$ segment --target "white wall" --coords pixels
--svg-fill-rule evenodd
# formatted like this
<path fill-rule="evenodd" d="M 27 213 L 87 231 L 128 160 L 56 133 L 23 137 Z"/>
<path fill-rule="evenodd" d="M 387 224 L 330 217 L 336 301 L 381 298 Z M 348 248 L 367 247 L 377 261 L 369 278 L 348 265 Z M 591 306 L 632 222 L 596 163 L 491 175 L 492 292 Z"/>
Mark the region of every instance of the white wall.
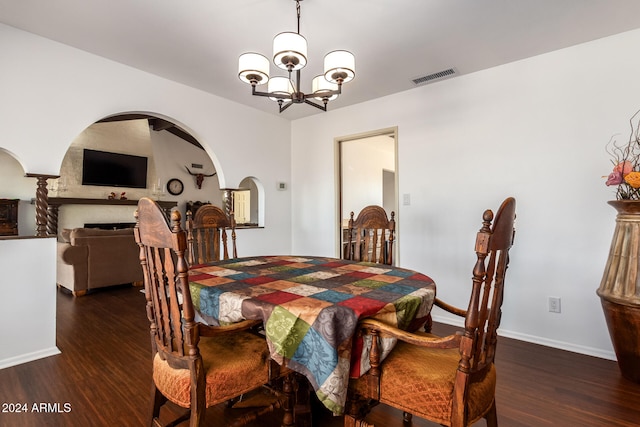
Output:
<path fill-rule="evenodd" d="M 0 340 L 3 344 L 0 348 L 0 369 L 59 353 L 56 344 L 55 304 L 56 292 L 55 284 L 50 284 L 50 278 L 55 276 L 55 255 L 55 238 L 35 238 L 34 239 L 0 240 L 0 270 L 4 273 L 0 285 Z M 13 256 L 13 252 L 20 252 L 23 256 Z M 20 273 L 13 278 L 12 272 Z"/>
<path fill-rule="evenodd" d="M 222 206 L 222 194 L 217 175 L 204 178 L 201 188 L 197 189 L 195 177 L 191 176 L 186 169 L 187 166 L 193 173 L 211 174 L 217 171 L 206 152 L 166 131 L 157 132 L 152 130 L 151 137 L 159 183 L 164 192 L 160 200 L 177 200 L 180 211 L 184 214 L 186 201 L 197 201 L 210 202 L 218 206 Z M 177 196 L 169 194 L 166 190 L 166 185 L 169 180 L 175 178 L 180 179 L 184 185 L 184 192 Z M 192 163 L 202 164 L 203 169 L 193 169 Z"/>
<path fill-rule="evenodd" d="M 517 233 L 508 275 L 501 334 L 607 358 L 615 358 L 596 291 L 600 283 L 614 226 L 615 211 L 605 203 L 616 196 L 602 177 L 610 172 L 611 164 L 604 147 L 614 133 L 628 134 L 628 120 L 640 107 L 640 58 L 634 54 L 640 44 L 640 31 L 635 31 L 410 90 L 399 94 L 295 121 L 292 126 L 293 252 L 335 256 L 336 219 L 334 138 L 398 125 L 398 160 L 399 194 L 411 195 L 411 206 L 400 206 L 399 221 L 400 265 L 419 270 L 435 279 L 439 297 L 461 306 L 466 306 L 474 257 L 473 246 L 484 208 L 497 208 L 507 195 L 517 198 Z M 548 313 L 547 297 L 562 297 L 562 314 Z M 433 312 L 437 320 L 454 322 L 440 311 Z"/>
<path fill-rule="evenodd" d="M 131 112 L 148 113 L 170 120 L 193 135 L 206 149 L 218 173 L 217 177 L 221 187 L 237 187 L 244 177 L 253 176 L 260 180 L 265 190 L 265 229 L 238 231 L 238 244 L 241 255 L 272 253 L 289 253 L 291 246 L 291 191 L 277 191 L 277 182 L 290 182 L 290 123 L 284 119 L 214 96 L 22 31 L 0 24 L 0 55 L 3 64 L 0 68 L 0 116 L 3 124 L 0 139 L 0 148 L 10 153 L 20 164 L 22 173 L 57 175 L 68 146 L 83 130 L 101 118 L 114 114 Z M 34 260 L 33 255 L 20 240 L 2 241 L 0 257 L 7 266 L 21 265 L 24 260 Z M 25 284 L 24 272 L 6 266 L 2 283 Z M 7 195 L 27 200 L 35 196 L 35 178 L 31 194 L 16 194 L 0 180 L 0 197 Z M 19 300 L 21 287 L 2 287 L 2 300 Z M 41 250 L 50 250 L 51 262 L 56 258 L 52 239 L 32 239 Z M 40 279 L 55 290 L 55 267 Z M 49 307 L 55 307 L 54 292 L 49 301 Z M 48 321 L 55 326 L 55 314 Z"/>
<path fill-rule="evenodd" d="M 243 234 L 242 255 L 271 251 L 288 252 L 291 244 L 290 214 L 290 191 L 277 191 L 277 181 L 290 182 L 290 124 L 286 120 L 87 53 L 4 25 L 0 25 L 0 55 L 5 59 L 0 70 L 0 91 L 3 95 L 0 104 L 0 115 L 3 119 L 3 131 L 0 137 L 0 147 L 11 153 L 20 163 L 24 172 L 57 175 L 68 146 L 83 130 L 101 118 L 118 113 L 131 112 L 149 113 L 172 121 L 193 135 L 205 148 L 217 172 L 216 178 L 221 187 L 236 188 L 245 177 L 255 177 L 264 185 L 266 226 L 263 237 L 248 231 Z M 208 199 L 217 195 L 204 189 L 184 196 L 191 198 Z M 185 170 L 180 177 L 189 189 L 191 178 Z M 159 168 L 157 175 L 165 180 L 164 171 Z M 205 178 L 205 185 L 212 184 L 212 178 Z M 35 197 L 35 183 L 33 193 L 22 197 Z M 0 195 L 5 193 L 0 182 Z"/>

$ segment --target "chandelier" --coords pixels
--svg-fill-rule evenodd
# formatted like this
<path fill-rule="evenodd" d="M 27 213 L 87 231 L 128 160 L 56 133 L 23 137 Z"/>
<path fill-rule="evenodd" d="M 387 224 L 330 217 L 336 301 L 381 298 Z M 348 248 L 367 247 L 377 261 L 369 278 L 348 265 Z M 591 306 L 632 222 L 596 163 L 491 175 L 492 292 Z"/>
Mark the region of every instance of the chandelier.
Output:
<path fill-rule="evenodd" d="M 273 41 L 273 62 L 278 68 L 288 71 L 288 77 L 278 76 L 270 77 L 269 70 L 269 60 L 263 55 L 251 52 L 242 54 L 239 58 L 239 78 L 252 86 L 252 95 L 267 97 L 279 104 L 279 112 L 281 113 L 293 104 L 306 103 L 327 112 L 327 102 L 336 99 L 341 93 L 342 84 L 351 81 L 355 76 L 355 59 L 353 54 L 344 50 L 338 50 L 328 53 L 324 58 L 324 73 L 313 78 L 312 83 L 312 92 L 308 94 L 301 91 L 300 86 L 300 71 L 307 63 L 307 41 L 300 33 L 300 0 L 295 0 L 297 17 L 297 32 L 284 32 L 276 35 Z M 257 91 L 255 86 L 267 83 L 267 92 Z M 292 79 L 292 74 L 295 70 L 295 85 Z"/>

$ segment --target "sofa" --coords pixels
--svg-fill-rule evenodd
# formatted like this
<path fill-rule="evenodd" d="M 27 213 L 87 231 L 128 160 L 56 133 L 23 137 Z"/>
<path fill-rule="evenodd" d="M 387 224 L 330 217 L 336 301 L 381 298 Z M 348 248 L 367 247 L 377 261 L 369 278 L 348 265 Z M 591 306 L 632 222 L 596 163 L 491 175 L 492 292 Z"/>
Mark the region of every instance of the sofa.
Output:
<path fill-rule="evenodd" d="M 116 285 L 132 283 L 138 285 L 142 284 L 143 276 L 139 258 L 139 248 L 135 241 L 132 228 L 109 230 L 89 228 L 64 229 L 60 234 L 57 246 L 57 286 L 71 290 L 74 296 L 82 296 L 91 290 Z"/>

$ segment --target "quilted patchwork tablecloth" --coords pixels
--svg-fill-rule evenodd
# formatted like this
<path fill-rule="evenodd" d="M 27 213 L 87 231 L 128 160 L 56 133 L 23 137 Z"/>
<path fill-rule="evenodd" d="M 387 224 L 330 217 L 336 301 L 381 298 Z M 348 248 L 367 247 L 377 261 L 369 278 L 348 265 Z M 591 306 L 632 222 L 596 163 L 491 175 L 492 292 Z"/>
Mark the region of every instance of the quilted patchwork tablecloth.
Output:
<path fill-rule="evenodd" d="M 360 338 L 354 336 L 358 319 L 372 317 L 407 330 L 423 323 L 431 309 L 435 296 L 435 285 L 429 277 L 411 270 L 379 264 L 361 263 L 331 258 L 291 256 L 264 256 L 260 257 L 239 258 L 191 267 L 189 273 L 190 289 L 195 309 L 204 320 L 212 324 L 225 324 L 247 319 L 259 319 L 264 322 L 266 337 L 273 359 L 306 376 L 321 402 L 335 414 L 343 414 L 349 377 L 357 377 L 368 370 L 368 357 Z"/>

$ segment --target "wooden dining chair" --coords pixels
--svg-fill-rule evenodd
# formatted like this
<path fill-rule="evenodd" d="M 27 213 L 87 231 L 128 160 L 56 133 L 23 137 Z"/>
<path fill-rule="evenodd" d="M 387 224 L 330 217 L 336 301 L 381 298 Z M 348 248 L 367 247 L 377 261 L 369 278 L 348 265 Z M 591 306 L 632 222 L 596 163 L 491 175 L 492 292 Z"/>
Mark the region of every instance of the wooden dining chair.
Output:
<path fill-rule="evenodd" d="M 393 265 L 393 247 L 395 235 L 395 212 L 391 212 L 391 219 L 389 219 L 384 209 L 379 206 L 371 205 L 362 209 L 354 221 L 354 212 L 351 212 L 347 231 L 347 240 L 343 255 L 344 259 Z"/>
<path fill-rule="evenodd" d="M 176 210 L 172 211 L 170 225 L 158 204 L 150 199 L 141 198 L 136 213 L 135 239 L 140 248 L 140 263 L 143 268 L 147 315 L 150 325 L 152 356 L 152 380 L 150 426 L 161 426 L 160 409 L 168 401 L 187 410 L 175 423 L 189 420 L 189 427 L 203 426 L 206 408 L 222 402 L 228 402 L 241 395 L 270 383 L 286 374 L 270 358 L 266 340 L 251 330 L 259 321 L 245 321 L 224 327 L 207 326 L 194 321 L 194 308 L 189 290 L 188 270 L 185 254 L 187 248 L 186 233 L 181 227 L 180 213 Z M 274 392 L 280 398 L 267 407 L 260 409 L 260 414 L 280 407 L 284 409 L 283 426 L 293 426 L 292 402 L 292 386 L 288 373 L 284 378 L 282 389 L 284 393 Z M 237 425 L 252 421 L 259 413 L 242 416 Z"/>
<path fill-rule="evenodd" d="M 204 204 L 198 208 L 194 216 L 189 209 L 186 213 L 187 217 L 186 221 L 188 248 L 188 261 L 192 265 L 221 260 L 222 259 L 229 259 L 228 235 L 227 232 L 229 229 L 231 236 L 231 251 L 233 258 L 237 258 L 235 221 L 232 213 L 229 217 L 221 208 L 211 204 Z"/>
<path fill-rule="evenodd" d="M 497 427 L 497 418 L 495 401 L 496 371 L 494 363 L 497 339 L 497 329 L 500 323 L 505 277 L 514 236 L 515 200 L 509 197 L 502 204 L 495 216 L 491 210 L 484 211 L 482 228 L 477 234 L 475 249 L 477 259 L 474 266 L 470 300 L 467 310 L 456 308 L 438 300 L 437 305 L 454 314 L 465 318 L 465 330 L 445 337 L 438 337 L 429 333 L 409 333 L 372 319 L 363 319 L 359 326 L 362 334 L 371 336 L 370 369 L 364 376 L 350 381 L 348 412 L 344 421 L 345 427 L 372 427 L 364 419 L 372 405 L 380 403 L 399 409 L 405 413 L 405 421 L 410 421 L 412 414 L 442 425 L 458 427 L 470 425 L 484 417 L 489 427 Z M 384 361 L 380 362 L 379 339 L 395 338 L 399 341 Z"/>

